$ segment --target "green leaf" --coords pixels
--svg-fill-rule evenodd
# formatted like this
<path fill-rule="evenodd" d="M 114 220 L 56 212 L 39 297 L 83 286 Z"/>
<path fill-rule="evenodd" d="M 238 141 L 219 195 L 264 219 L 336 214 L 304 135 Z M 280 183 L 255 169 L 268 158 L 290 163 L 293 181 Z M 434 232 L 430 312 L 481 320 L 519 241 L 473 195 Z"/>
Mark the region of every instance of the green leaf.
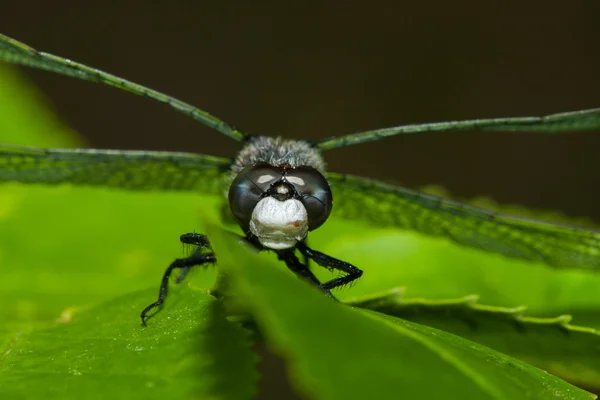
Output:
<path fill-rule="evenodd" d="M 403 298 L 403 290 L 398 289 L 379 294 L 349 299 L 350 304 L 377 311 L 450 332 L 528 362 L 574 383 L 588 387 L 594 387 L 600 380 L 600 332 L 594 329 L 571 325 L 571 316 L 565 315 L 549 318 L 538 318 L 525 315 L 526 307 L 511 308 L 482 305 L 478 303 L 478 296 L 468 296 L 457 299 L 439 300 Z"/>
<path fill-rule="evenodd" d="M 551 269 L 542 264 L 528 263 L 453 245 L 450 241 L 423 237 L 410 232 L 376 229 L 333 219 L 329 221 L 325 231 L 315 231 L 310 238 L 311 246 L 331 255 L 348 261 L 365 270 L 363 277 L 350 289 L 344 289 L 335 293 L 342 300 L 385 292 L 397 286 L 405 287 L 405 298 L 410 299 L 424 299 L 428 302 L 446 301 L 476 294 L 482 304 L 505 308 L 527 307 L 527 316 L 553 318 L 560 315 L 570 314 L 574 325 L 600 329 L 600 298 L 597 294 L 600 283 L 600 275 L 581 271 L 567 271 Z M 465 323 L 454 318 L 436 319 L 441 316 L 402 314 L 403 317 L 449 331 L 507 353 L 589 388 L 598 389 L 600 366 L 594 353 L 585 344 L 596 346 L 597 336 L 584 333 L 584 340 L 577 334 L 570 335 L 540 327 L 547 337 L 536 346 L 528 345 L 536 341 L 535 327 L 530 337 L 512 329 L 514 325 L 500 331 L 495 324 L 480 323 L 475 331 Z M 320 279 L 329 279 L 332 275 L 318 268 L 317 273 Z"/>
<path fill-rule="evenodd" d="M 62 322 L 51 328 L 15 336 L 10 346 L 0 359 L 0 399 L 28 398 L 63 399 L 129 399 L 133 398 L 156 399 L 187 399 L 192 398 L 237 399 L 252 398 L 258 377 L 255 371 L 256 358 L 249 349 L 245 332 L 226 321 L 215 300 L 204 291 L 192 290 L 185 286 L 174 289 L 167 307 L 153 319 L 146 329 L 140 325 L 139 312 L 156 293 L 148 290 L 122 296 L 93 308 L 71 314 L 65 313 Z M 232 376 L 236 376 L 236 385 L 225 385 Z"/>
<path fill-rule="evenodd" d="M 42 94 L 13 68 L 0 63 L 0 141 L 6 143 L 30 145 L 34 144 L 41 147 L 54 147 L 63 146 L 67 147 L 82 143 L 80 139 L 68 127 L 61 123 L 50 109 Z"/>
<path fill-rule="evenodd" d="M 314 231 L 309 238 L 311 245 L 319 250 L 352 263 L 365 271 L 361 279 L 352 289 L 338 292 L 338 296 L 345 298 L 383 292 L 397 286 L 406 287 L 408 297 L 436 299 L 458 298 L 470 294 L 479 294 L 482 303 L 496 306 L 511 307 L 526 305 L 531 315 L 554 316 L 561 314 L 572 314 L 576 322 L 588 313 L 600 311 L 600 296 L 596 295 L 600 282 L 600 274 L 583 271 L 556 270 L 539 263 L 526 262 L 454 245 L 448 240 L 425 237 L 414 233 L 375 228 L 334 219 L 328 222 L 327 229 Z M 319 276 L 324 278 L 331 277 L 325 271 Z M 600 319 L 596 319 L 594 327 L 600 327 Z M 588 320 L 578 323 L 587 325 Z"/>
<path fill-rule="evenodd" d="M 178 238 L 183 233 L 196 230 L 199 225 L 194 216 L 198 203 L 195 197 L 173 194 L 161 194 L 145 195 L 92 189 L 25 187 L 14 185 L 3 185 L 0 189 L 1 195 L 11 200 L 12 204 L 1 221 L 0 238 L 0 261 L 1 265 L 0 302 L 12 306 L 0 309 L 0 317 L 15 321 L 46 321 L 54 319 L 67 307 L 84 305 L 105 300 L 132 290 L 158 286 L 163 272 L 172 260 L 183 253 Z M 208 287 L 214 278 L 214 271 L 210 269 L 195 274 L 198 283 Z M 204 205 L 209 206 L 212 199 L 206 199 Z"/>
<path fill-rule="evenodd" d="M 468 398 L 515 399 L 565 397 L 572 399 L 588 399 L 594 396 L 536 368 L 475 343 L 438 330 L 369 311 L 354 309 L 331 300 L 306 283 L 296 279 L 275 263 L 271 254 L 259 255 L 245 249 L 234 239 L 217 228 L 209 230 L 216 251 L 220 254 L 220 264 L 234 284 L 240 303 L 247 305 L 270 345 L 287 360 L 290 377 L 300 392 L 311 398 L 326 399 L 369 398 L 376 392 L 378 398 Z"/>

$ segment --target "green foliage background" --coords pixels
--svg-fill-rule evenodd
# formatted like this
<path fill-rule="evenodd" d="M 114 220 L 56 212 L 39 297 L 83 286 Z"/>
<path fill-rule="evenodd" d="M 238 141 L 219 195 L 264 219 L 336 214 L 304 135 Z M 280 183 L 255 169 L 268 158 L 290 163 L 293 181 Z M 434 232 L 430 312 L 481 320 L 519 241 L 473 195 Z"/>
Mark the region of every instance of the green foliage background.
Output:
<path fill-rule="evenodd" d="M 271 254 L 254 254 L 224 232 L 230 228 L 219 222 L 220 199 L 173 193 L 132 193 L 91 188 L 37 187 L 5 183 L 0 192 L 0 399 L 40 398 L 253 398 L 259 377 L 253 343 L 265 340 L 269 349 L 284 357 L 291 384 L 303 397 L 316 399 L 361 398 L 377 393 L 379 398 L 483 398 L 506 399 L 563 397 L 577 399 L 594 397 L 560 379 L 594 390 L 600 390 L 600 294 L 600 276 L 580 271 L 560 271 L 456 246 L 445 240 L 424 238 L 412 233 L 378 229 L 334 218 L 310 236 L 310 246 L 359 266 L 365 273 L 359 283 L 336 293 L 342 300 L 386 314 L 332 302 L 292 276 Z M 14 71 L 0 65 L 0 142 L 42 146 L 81 146 L 79 139 L 48 110 L 45 100 Z M 142 329 L 138 312 L 155 299 L 160 277 L 171 260 L 182 254 L 179 234 L 192 231 L 209 233 L 235 303 L 245 311 L 245 327 L 229 322 L 222 306 L 209 292 L 215 281 L 216 269 L 197 270 L 183 285 L 174 286 L 165 307 Z M 572 314 L 576 327 L 562 314 Z"/>

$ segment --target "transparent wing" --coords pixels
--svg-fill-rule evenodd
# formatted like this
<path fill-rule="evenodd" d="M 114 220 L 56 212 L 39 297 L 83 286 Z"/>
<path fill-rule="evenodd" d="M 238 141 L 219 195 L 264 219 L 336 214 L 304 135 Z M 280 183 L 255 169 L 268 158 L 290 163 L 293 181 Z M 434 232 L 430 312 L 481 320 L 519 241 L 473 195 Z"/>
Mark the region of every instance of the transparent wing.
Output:
<path fill-rule="evenodd" d="M 317 143 L 318 150 L 327 150 L 381 139 L 390 136 L 401 134 L 410 134 L 430 132 L 445 132 L 469 130 L 498 131 L 522 131 L 561 132 L 600 129 L 600 108 L 554 114 L 540 117 L 525 117 L 482 119 L 431 123 L 407 125 L 367 131 L 325 139 Z"/>
<path fill-rule="evenodd" d="M 446 237 L 460 244 L 527 260 L 540 261 L 557 268 L 579 268 L 591 270 L 600 270 L 600 231 L 524 218 L 498 213 L 436 196 L 359 177 L 332 173 L 327 175 L 334 195 L 334 215 L 355 220 L 360 220 L 381 226 L 389 226 L 417 231 L 429 235 Z"/>
<path fill-rule="evenodd" d="M 0 144 L 0 182 L 15 182 L 56 184 L 67 183 L 71 184 L 113 187 L 132 190 L 159 190 L 194 191 L 204 194 L 222 194 L 226 186 L 230 159 L 187 153 L 138 151 L 101 150 L 93 149 L 46 149 Z"/>
<path fill-rule="evenodd" d="M 113 75 L 76 62 L 39 51 L 4 35 L 0 34 L 0 61 L 28 66 L 54 72 L 61 74 L 111 86 L 145 97 L 149 98 L 168 105 L 174 109 L 199 121 L 204 124 L 240 142 L 246 140 L 247 135 L 214 116 L 189 104 L 167 95 Z"/>

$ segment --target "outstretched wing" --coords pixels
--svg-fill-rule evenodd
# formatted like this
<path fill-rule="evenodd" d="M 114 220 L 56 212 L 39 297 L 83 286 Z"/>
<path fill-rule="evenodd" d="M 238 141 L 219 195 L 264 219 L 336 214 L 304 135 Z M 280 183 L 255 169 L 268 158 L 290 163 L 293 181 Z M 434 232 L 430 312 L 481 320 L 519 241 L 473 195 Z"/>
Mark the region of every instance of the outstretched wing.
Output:
<path fill-rule="evenodd" d="M 4 35 L 0 34 L 0 61 L 28 66 L 54 72 L 61 74 L 111 86 L 145 97 L 149 98 L 168 105 L 174 109 L 199 121 L 204 124 L 240 142 L 246 141 L 248 135 L 236 129 L 232 126 L 207 112 L 175 98 L 154 90 L 91 67 L 50 54 L 39 51 Z"/>
<path fill-rule="evenodd" d="M 528 131 L 551 132 L 561 132 L 585 130 L 600 129 L 600 108 L 554 114 L 540 117 L 526 117 L 500 118 L 442 122 L 407 125 L 367 131 L 325 139 L 317 143 L 317 148 L 322 151 L 381 139 L 390 136 L 401 134 L 411 134 L 431 132 L 446 132 L 472 130 L 495 131 Z"/>
<path fill-rule="evenodd" d="M 226 187 L 230 159 L 226 158 L 188 153 L 142 151 L 99 150 L 95 149 L 47 149 L 0 144 L 0 182 L 16 182 L 54 184 L 66 183 L 71 184 L 113 187 L 131 190 L 156 190 L 195 191 L 202 194 L 222 194 Z"/>
<path fill-rule="evenodd" d="M 381 226 L 389 226 L 417 231 L 429 235 L 446 237 L 460 244 L 502 254 L 507 256 L 542 262 L 557 268 L 578 268 L 592 270 L 600 270 L 600 231 L 573 226 L 557 224 L 495 212 L 425 193 L 383 183 L 375 180 L 340 174 L 331 173 L 327 175 L 334 195 L 333 215 L 355 220 L 360 220 Z"/>

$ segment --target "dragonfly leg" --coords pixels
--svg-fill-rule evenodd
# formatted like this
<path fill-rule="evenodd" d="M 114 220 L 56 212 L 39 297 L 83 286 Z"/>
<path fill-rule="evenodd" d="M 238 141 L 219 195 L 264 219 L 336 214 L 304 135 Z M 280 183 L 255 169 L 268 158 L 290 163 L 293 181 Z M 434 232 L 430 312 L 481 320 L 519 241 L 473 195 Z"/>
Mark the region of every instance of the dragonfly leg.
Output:
<path fill-rule="evenodd" d="M 207 236 L 201 234 L 195 233 L 188 233 L 180 236 L 180 240 L 182 244 L 187 245 L 191 245 L 193 248 L 191 255 L 195 253 L 199 253 L 205 250 L 210 251 L 208 252 L 213 253 L 213 249 Z M 176 281 L 177 284 L 181 283 L 189 271 L 192 266 L 191 266 L 181 268 L 181 271 Z"/>
<path fill-rule="evenodd" d="M 330 292 L 330 290 L 323 287 L 321 283 L 316 277 L 310 270 L 307 265 L 302 263 L 295 254 L 294 249 L 277 252 L 279 260 L 284 261 L 289 269 L 293 272 L 299 277 L 304 279 L 310 282 L 316 286 L 322 289 L 325 294 L 331 297 L 333 297 Z"/>
<path fill-rule="evenodd" d="M 304 264 L 309 270 L 310 268 L 310 258 L 305 254 L 303 254 L 303 258 Z M 307 244 L 307 239 L 308 241 L 307 237 L 304 241 L 304 244 Z"/>
<path fill-rule="evenodd" d="M 326 268 L 338 270 L 347 274 L 345 276 L 339 277 L 323 283 L 318 286 L 321 288 L 328 291 L 334 288 L 345 285 L 361 277 L 364 272 L 353 265 L 329 256 L 323 253 L 310 249 L 304 242 L 298 242 L 297 249 L 305 256 L 314 261 L 319 265 Z"/>
<path fill-rule="evenodd" d="M 148 312 L 153 309 L 162 305 L 168 293 L 168 285 L 171 274 L 174 269 L 182 269 L 178 277 L 176 282 L 180 283 L 185 277 L 191 267 L 209 264 L 216 262 L 216 258 L 213 252 L 208 238 L 204 235 L 196 233 L 189 233 L 181 236 L 180 241 L 184 244 L 191 245 L 195 247 L 191 255 L 185 258 L 175 259 L 166 270 L 163 276 L 160 286 L 158 300 L 145 308 L 141 313 L 142 324 L 146 327 L 146 320 Z"/>

